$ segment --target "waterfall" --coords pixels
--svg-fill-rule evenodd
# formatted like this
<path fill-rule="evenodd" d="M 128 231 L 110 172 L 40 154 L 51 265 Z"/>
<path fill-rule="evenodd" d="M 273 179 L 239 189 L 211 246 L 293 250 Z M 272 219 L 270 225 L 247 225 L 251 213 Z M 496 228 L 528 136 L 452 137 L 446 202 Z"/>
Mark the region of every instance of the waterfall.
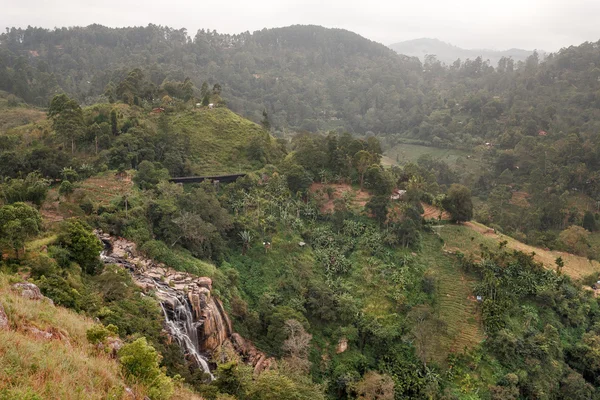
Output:
<path fill-rule="evenodd" d="M 98 236 L 104 245 L 104 249 L 100 254 L 100 258 L 104 264 L 116 264 L 128 269 L 132 273 L 134 281 L 148 283 L 155 289 L 156 297 L 158 298 L 165 320 L 165 324 L 168 331 L 177 342 L 187 356 L 213 380 L 214 377 L 210 370 L 207 358 L 201 354 L 201 348 L 198 336 L 198 329 L 202 327 L 205 321 L 195 321 L 194 312 L 192 305 L 184 293 L 171 287 L 167 284 L 156 277 L 140 274 L 136 274 L 136 265 L 125 258 L 117 255 L 113 251 L 113 246 L 110 240 L 105 237 Z"/>
<path fill-rule="evenodd" d="M 165 319 L 166 325 L 170 333 L 177 341 L 179 345 L 195 362 L 197 366 L 203 369 L 204 373 L 210 375 L 210 380 L 215 379 L 211 372 L 206 358 L 200 354 L 197 328 L 201 322 L 194 322 L 193 311 L 188 301 L 180 294 L 173 294 L 174 290 L 166 291 L 162 287 L 156 290 L 160 292 L 161 296 L 169 296 L 172 302 L 173 309 L 169 311 L 165 306 L 168 302 L 161 301 L 160 303 Z"/>

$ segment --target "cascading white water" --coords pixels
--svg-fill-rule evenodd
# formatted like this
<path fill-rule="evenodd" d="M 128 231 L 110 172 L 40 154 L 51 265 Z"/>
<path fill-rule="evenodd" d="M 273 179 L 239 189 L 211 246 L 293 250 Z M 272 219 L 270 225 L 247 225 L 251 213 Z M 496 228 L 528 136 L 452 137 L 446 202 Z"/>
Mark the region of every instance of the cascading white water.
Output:
<path fill-rule="evenodd" d="M 201 322 L 194 322 L 193 311 L 191 305 L 184 294 L 170 287 L 156 278 L 146 277 L 151 279 L 156 290 L 159 301 L 165 320 L 165 324 L 169 332 L 175 339 L 186 355 L 190 357 L 203 372 L 213 381 L 214 377 L 210 370 L 207 359 L 200 353 L 198 337 L 198 327 Z M 111 243 L 105 240 L 102 240 L 106 248 L 100 253 L 100 258 L 104 264 L 115 264 L 123 266 L 133 273 L 136 267 L 130 262 L 111 253 Z"/>
<path fill-rule="evenodd" d="M 198 322 L 194 322 L 191 306 L 185 299 L 180 298 L 181 295 L 172 293 L 172 290 L 166 291 L 162 286 L 159 290 L 163 296 L 166 295 L 171 298 L 173 310 L 170 313 L 165 306 L 165 302 L 160 302 L 163 312 L 168 330 L 177 341 L 180 346 L 189 356 L 193 358 L 197 365 L 202 368 L 205 374 L 209 375 L 211 380 L 215 379 L 211 372 L 206 358 L 200 354 L 198 347 L 199 343 L 197 334 Z"/>

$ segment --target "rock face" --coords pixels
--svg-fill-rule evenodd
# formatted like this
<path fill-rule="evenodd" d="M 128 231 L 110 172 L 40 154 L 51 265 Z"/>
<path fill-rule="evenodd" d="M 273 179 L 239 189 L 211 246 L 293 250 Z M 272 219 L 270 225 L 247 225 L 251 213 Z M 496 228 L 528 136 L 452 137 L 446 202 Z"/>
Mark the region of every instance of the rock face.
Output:
<path fill-rule="evenodd" d="M 225 344 L 233 343 L 244 344 L 234 347 L 245 360 L 256 366 L 262 355 L 264 365 L 265 355 L 238 335 L 233 333 L 232 324 L 220 300 L 211 294 L 212 280 L 207 277 L 197 277 L 188 273 L 180 272 L 145 257 L 137 252 L 135 244 L 121 238 L 115 238 L 100 232 L 95 233 L 106 245 L 101 257 L 105 264 L 116 264 L 128 269 L 132 274 L 134 282 L 145 291 L 153 291 L 160 302 L 165 316 L 165 323 L 170 334 L 184 350 L 187 358 L 194 361 L 209 375 L 210 371 L 206 356 L 211 354 Z"/>
<path fill-rule="evenodd" d="M 35 284 L 27 282 L 17 283 L 11 286 L 15 289 L 20 292 L 21 296 L 33 300 L 40 300 L 44 298 L 39 288 Z"/>

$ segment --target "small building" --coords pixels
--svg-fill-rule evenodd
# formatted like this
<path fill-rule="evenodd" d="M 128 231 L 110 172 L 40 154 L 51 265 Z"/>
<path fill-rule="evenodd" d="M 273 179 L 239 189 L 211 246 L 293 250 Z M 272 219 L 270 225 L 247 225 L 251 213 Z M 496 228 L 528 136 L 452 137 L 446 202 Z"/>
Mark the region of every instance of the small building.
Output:
<path fill-rule="evenodd" d="M 538 135 L 539 136 L 547 136 L 548 134 L 547 132 L 543 130 L 539 130 Z"/>
<path fill-rule="evenodd" d="M 483 301 L 483 297 L 481 296 L 476 296 L 476 298 L 477 302 L 481 302 Z"/>
<path fill-rule="evenodd" d="M 209 109 L 213 109 L 214 107 L 214 103 L 209 103 L 211 104 L 208 104 Z"/>
<path fill-rule="evenodd" d="M 402 200 L 406 195 L 407 190 L 398 189 L 394 189 L 394 190 L 391 196 L 391 200 Z"/>

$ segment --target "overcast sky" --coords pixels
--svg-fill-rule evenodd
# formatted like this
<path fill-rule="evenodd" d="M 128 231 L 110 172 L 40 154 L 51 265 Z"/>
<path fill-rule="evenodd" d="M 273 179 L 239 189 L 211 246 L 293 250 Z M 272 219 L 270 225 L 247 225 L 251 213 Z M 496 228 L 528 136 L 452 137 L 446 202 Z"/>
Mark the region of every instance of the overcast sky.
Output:
<path fill-rule="evenodd" d="M 384 44 L 423 37 L 436 38 L 464 48 L 487 48 L 499 50 L 511 48 L 538 49 L 554 51 L 566 46 L 600 40 L 600 0 L 387 0 L 364 0 L 360 1 L 324 0 L 148 0 L 144 1 L 122 0 L 1 0 L 0 27 L 25 27 L 29 25 L 48 28 L 98 23 L 108 26 L 146 25 L 152 23 L 178 28 L 185 27 L 192 37 L 199 28 L 209 28 L 225 33 L 236 33 L 297 24 L 314 24 L 347 29 Z"/>

